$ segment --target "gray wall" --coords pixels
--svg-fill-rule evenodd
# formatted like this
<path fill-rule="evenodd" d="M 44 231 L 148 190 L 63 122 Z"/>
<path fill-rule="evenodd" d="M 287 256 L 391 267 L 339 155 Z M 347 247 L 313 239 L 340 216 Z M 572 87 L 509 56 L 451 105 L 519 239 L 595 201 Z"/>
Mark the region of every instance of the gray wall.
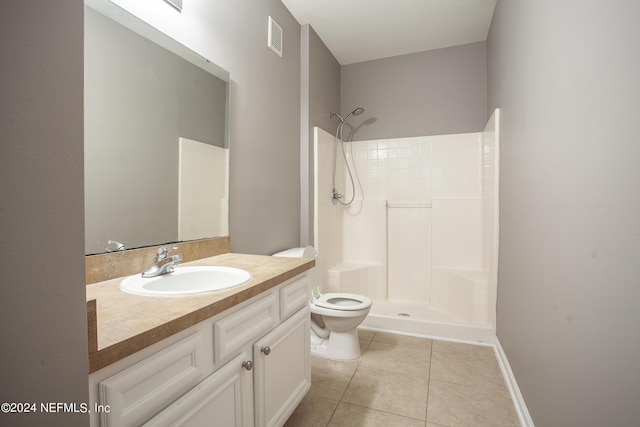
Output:
<path fill-rule="evenodd" d="M 640 44 L 640 3 L 628 1 L 607 2 L 568 0 L 564 2 L 512 0 L 498 2 L 488 40 L 489 108 L 502 107 L 500 219 L 500 255 L 497 333 L 536 426 L 637 426 L 640 419 L 640 333 L 640 163 Z"/>
<path fill-rule="evenodd" d="M 2 292 L 2 307 L 0 314 L 0 402 L 88 402 L 87 374 L 88 370 L 86 301 L 84 284 L 83 189 L 83 0 L 68 0 L 57 2 L 27 1 L 5 3 L 0 14 L 0 62 L 2 66 L 0 85 L 0 179 L 0 288 Z M 80 414 L 43 414 L 39 413 L 21 414 L 0 414 L 0 425 L 20 426 L 47 425 L 83 426 L 88 424 L 88 416 Z"/>
<path fill-rule="evenodd" d="M 480 131 L 484 128 L 487 118 L 486 82 L 487 78 L 485 41 L 461 46 L 341 66 L 341 111 L 344 116 L 357 107 L 363 107 L 367 110 L 361 115 L 348 120 L 357 130 L 353 136 L 353 140 L 360 140 L 472 132 Z"/>
<path fill-rule="evenodd" d="M 232 2 L 217 0 L 212 8 L 216 11 L 215 19 L 220 21 L 220 37 L 216 42 L 225 47 L 222 55 L 229 60 L 211 59 L 230 72 L 232 81 L 230 93 L 231 143 L 230 178 L 230 231 L 232 252 L 270 254 L 286 248 L 298 246 L 300 241 L 300 26 L 279 0 L 260 1 L 244 0 Z M 284 30 L 283 57 L 278 57 L 266 46 L 267 18 L 270 14 Z M 215 21 L 207 25 L 218 25 Z"/>
<path fill-rule="evenodd" d="M 301 246 L 313 244 L 313 219 L 314 205 L 313 201 L 314 183 L 313 128 L 317 126 L 333 134 L 338 123 L 337 119 L 329 117 L 329 112 L 339 112 L 340 102 L 340 65 L 310 25 L 304 25 L 302 29 L 302 56 L 301 77 L 302 81 L 301 106 L 301 187 L 302 191 L 301 212 Z"/>

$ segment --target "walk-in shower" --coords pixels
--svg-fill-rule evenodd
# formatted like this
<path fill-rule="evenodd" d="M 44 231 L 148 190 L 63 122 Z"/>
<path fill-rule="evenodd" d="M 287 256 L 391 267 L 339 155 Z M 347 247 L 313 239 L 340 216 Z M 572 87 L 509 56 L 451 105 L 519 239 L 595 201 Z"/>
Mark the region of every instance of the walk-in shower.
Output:
<path fill-rule="evenodd" d="M 353 201 L 355 197 L 355 187 L 354 174 L 349 164 L 346 147 L 345 149 L 346 142 L 343 137 L 343 128 L 347 120 L 352 116 L 356 116 L 361 114 L 365 111 L 363 107 L 358 107 L 343 118 L 339 113 L 330 112 L 329 117 L 337 117 L 340 121 L 337 127 L 335 137 L 340 146 L 346 170 L 351 186 L 351 197 L 349 201 L 345 202 L 341 200 L 344 195 L 343 193 L 339 193 L 336 187 L 337 156 L 338 156 L 337 148 L 336 147 L 333 160 L 333 187 L 331 191 L 331 198 L 334 205 L 338 203 L 342 205 L 350 205 Z"/>
<path fill-rule="evenodd" d="M 335 136 L 315 128 L 315 180 L 314 245 L 318 255 L 316 260 L 317 272 L 324 292 L 344 292 L 368 296 L 374 303 L 362 327 L 380 330 L 473 341 L 492 342 L 495 336 L 495 308 L 497 289 L 498 199 L 498 110 L 483 131 L 465 134 L 430 136 L 349 142 L 348 160 L 336 162 L 336 138 L 340 136 L 340 128 L 351 114 L 342 119 Z M 351 204 L 330 202 L 327 196 L 335 186 L 347 186 L 350 179 L 347 164 L 357 168 L 357 188 L 346 196 Z"/>

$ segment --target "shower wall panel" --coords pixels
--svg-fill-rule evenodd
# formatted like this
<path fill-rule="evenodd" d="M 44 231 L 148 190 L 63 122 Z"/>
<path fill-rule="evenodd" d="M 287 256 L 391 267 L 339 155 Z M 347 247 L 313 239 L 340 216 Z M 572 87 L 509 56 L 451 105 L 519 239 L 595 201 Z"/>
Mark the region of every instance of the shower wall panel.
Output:
<path fill-rule="evenodd" d="M 332 204 L 331 195 L 333 176 L 333 160 L 337 143 L 334 136 L 316 127 L 314 141 L 314 149 L 316 154 L 314 158 L 314 207 L 315 211 L 314 218 L 314 246 L 318 254 L 316 265 L 322 286 L 328 282 L 327 271 L 332 267 L 342 262 L 343 258 L 342 248 L 343 244 L 343 208 Z M 344 163 L 338 163 L 337 168 L 336 183 L 344 184 Z"/>
<path fill-rule="evenodd" d="M 482 197 L 482 174 L 481 151 L 482 133 L 471 133 L 468 134 L 444 135 L 430 138 L 431 144 L 432 161 L 430 170 L 433 199 L 470 198 L 477 198 Z"/>
<path fill-rule="evenodd" d="M 370 263 L 382 265 L 386 264 L 387 215 L 386 208 L 386 201 L 381 199 L 372 200 L 357 200 L 351 205 L 344 208 L 343 220 L 343 261 L 353 263 Z"/>
<path fill-rule="evenodd" d="M 482 133 L 476 133 L 350 142 L 350 151 L 360 184 L 356 194 L 358 199 L 384 199 L 392 202 L 429 203 L 434 199 L 449 198 L 482 198 Z"/>
<path fill-rule="evenodd" d="M 439 199 L 433 200 L 433 231 L 432 235 L 433 259 L 433 267 L 460 270 L 482 270 L 483 255 L 482 251 L 483 247 L 482 199 L 477 198 L 473 199 Z"/>
<path fill-rule="evenodd" d="M 366 200 L 385 200 L 392 204 L 433 204 L 433 223 L 428 238 L 432 248 L 434 265 L 445 268 L 472 270 L 482 270 L 483 254 L 483 190 L 482 133 L 462 134 L 351 142 L 351 154 L 360 183 L 356 198 Z M 344 251 L 362 254 L 360 247 L 368 248 L 372 246 L 359 238 L 358 250 L 350 251 L 351 242 L 345 242 Z M 344 218 L 345 229 L 352 227 L 362 219 L 352 215 Z M 399 245 L 398 238 L 390 231 L 389 238 Z M 405 245 L 412 245 L 412 235 L 408 233 Z M 417 233 L 422 224 L 414 224 Z"/>
<path fill-rule="evenodd" d="M 356 168 L 361 191 L 356 193 L 359 198 L 388 200 L 394 202 L 406 202 L 429 203 L 432 197 L 432 190 L 431 141 L 433 137 L 407 138 L 350 142 L 351 152 Z"/>
<path fill-rule="evenodd" d="M 426 206 L 416 206 L 404 205 L 402 206 L 390 206 L 388 210 L 388 300 L 392 302 L 406 302 L 430 304 L 431 270 L 431 209 Z"/>
<path fill-rule="evenodd" d="M 483 255 L 483 270 L 488 273 L 488 288 L 489 292 L 488 299 L 490 305 L 488 309 L 490 323 L 496 325 L 497 278 L 498 266 L 499 205 L 500 143 L 500 110 L 496 109 L 489 120 L 483 133 Z"/>

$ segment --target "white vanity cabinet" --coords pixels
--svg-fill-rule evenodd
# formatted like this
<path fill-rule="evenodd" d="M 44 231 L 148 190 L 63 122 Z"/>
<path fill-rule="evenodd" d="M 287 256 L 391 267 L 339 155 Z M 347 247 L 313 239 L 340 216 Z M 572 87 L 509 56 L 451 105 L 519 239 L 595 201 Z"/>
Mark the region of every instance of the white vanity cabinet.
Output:
<path fill-rule="evenodd" d="M 244 368 L 248 365 L 245 352 L 236 357 L 155 416 L 143 425 L 156 427 L 163 426 L 170 427 L 174 426 L 195 427 L 214 425 L 234 427 L 240 427 L 252 425 L 251 420 L 253 416 L 251 373 Z"/>
<path fill-rule="evenodd" d="M 169 427 L 176 426 L 193 427 L 212 426 L 216 425 L 234 427 L 240 427 L 252 425 L 253 412 L 251 374 L 244 366 L 249 366 L 244 352 L 235 358 L 206 379 L 143 425 L 148 426 L 164 426 Z"/>
<path fill-rule="evenodd" d="M 254 374 L 255 418 L 257 427 L 270 427 L 283 425 L 300 401 L 299 397 L 304 395 L 310 387 L 310 317 L 309 308 L 305 307 L 295 314 L 263 338 L 253 345 Z"/>
<path fill-rule="evenodd" d="M 304 273 L 158 343 L 94 373 L 89 376 L 91 400 L 110 411 L 91 414 L 91 426 L 232 426 L 237 427 L 282 426 L 310 388 L 310 335 L 308 296 L 308 277 Z"/>

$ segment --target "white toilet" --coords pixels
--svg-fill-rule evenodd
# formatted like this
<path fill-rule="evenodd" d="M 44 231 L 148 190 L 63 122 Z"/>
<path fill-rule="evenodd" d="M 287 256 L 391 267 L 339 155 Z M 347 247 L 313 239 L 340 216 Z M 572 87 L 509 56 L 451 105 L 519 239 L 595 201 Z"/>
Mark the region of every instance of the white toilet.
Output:
<path fill-rule="evenodd" d="M 312 290 L 312 297 L 310 301 L 311 319 L 311 350 L 313 354 L 337 360 L 346 360 L 358 358 L 361 354 L 357 331 L 358 327 L 366 317 L 370 310 L 372 302 L 367 296 L 345 293 L 327 293 L 316 296 Z M 295 248 L 273 254 L 276 256 L 314 258 L 317 254 L 311 246 L 304 248 Z M 318 277 L 314 277 L 316 283 L 312 283 L 312 289 L 318 286 Z"/>
<path fill-rule="evenodd" d="M 354 294 L 342 293 L 328 293 L 322 295 L 310 303 L 311 310 L 312 348 L 313 353 L 324 356 L 331 359 L 344 360 L 354 359 L 360 357 L 361 353 L 358 336 L 357 328 L 366 317 L 370 310 L 372 302 L 368 297 Z"/>

